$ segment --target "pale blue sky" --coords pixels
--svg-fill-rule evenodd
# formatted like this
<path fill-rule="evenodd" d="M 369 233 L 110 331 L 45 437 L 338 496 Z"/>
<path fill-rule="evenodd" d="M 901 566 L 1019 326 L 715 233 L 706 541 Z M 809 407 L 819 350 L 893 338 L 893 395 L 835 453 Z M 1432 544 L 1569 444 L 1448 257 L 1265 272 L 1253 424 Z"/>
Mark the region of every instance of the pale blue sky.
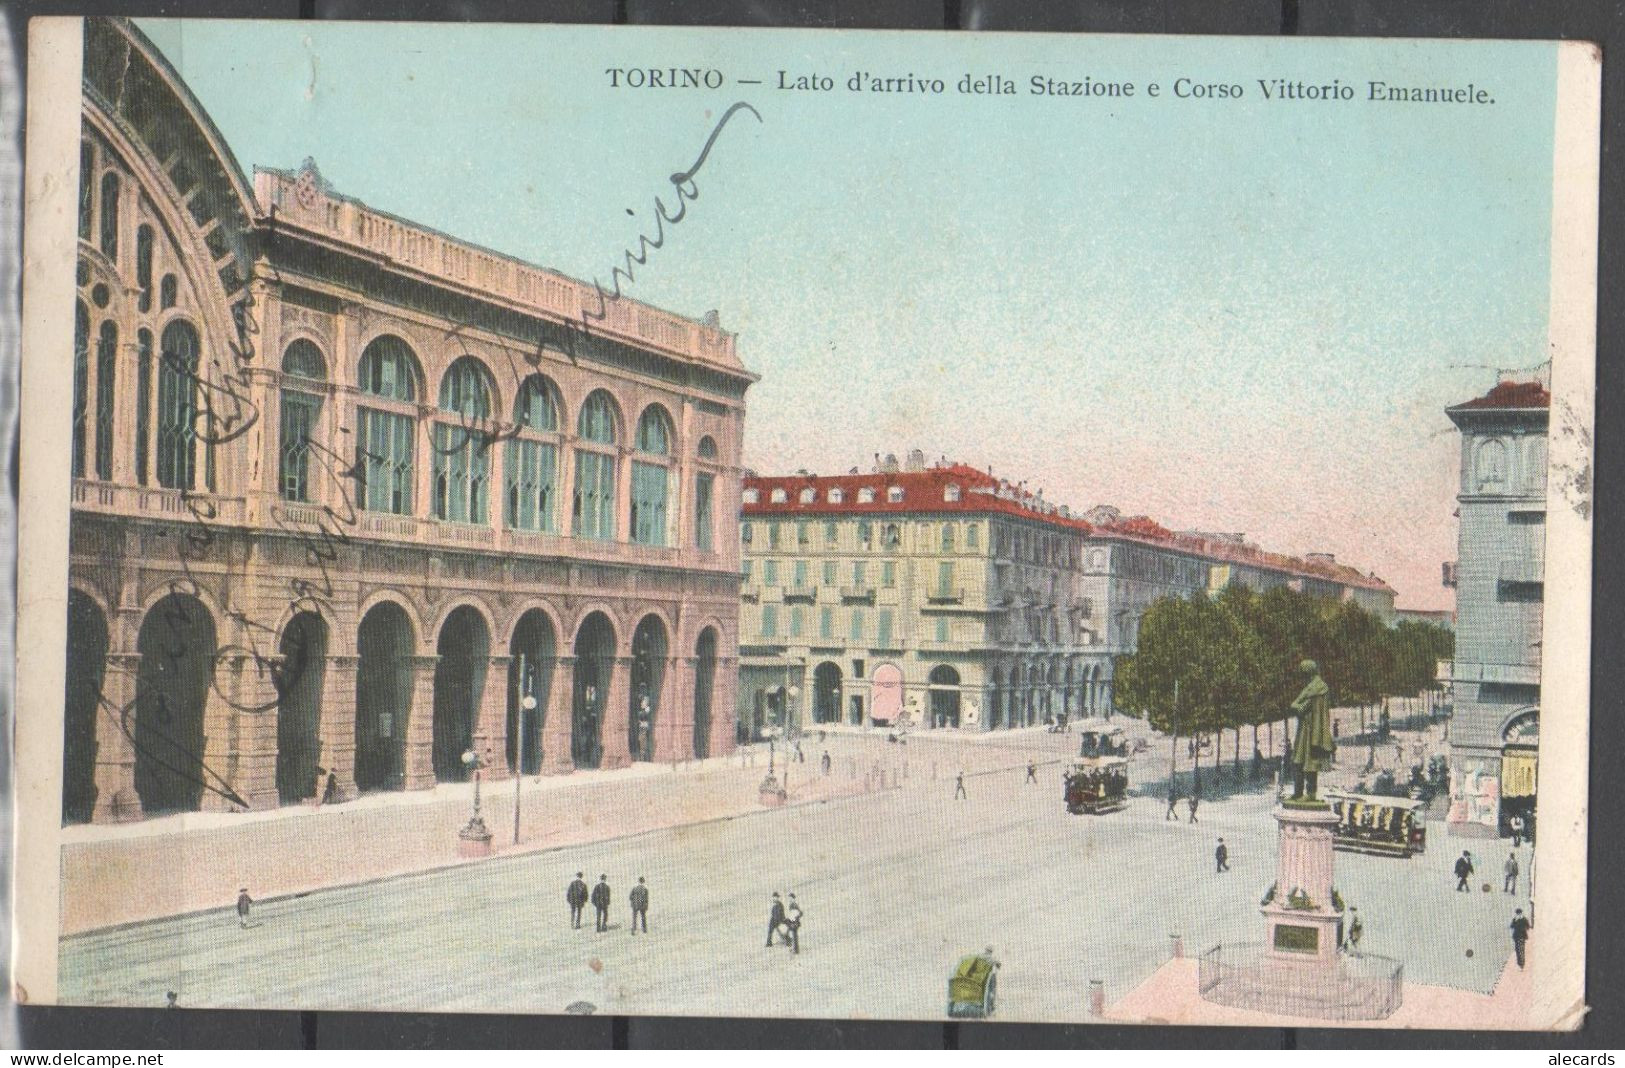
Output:
<path fill-rule="evenodd" d="M 579 277 L 604 279 L 652 216 L 651 203 L 693 159 L 721 110 L 747 99 L 765 121 L 735 117 L 699 176 L 700 195 L 628 294 L 694 316 L 716 307 L 761 381 L 749 393 L 745 462 L 760 471 L 840 471 L 915 446 L 1008 475 L 1082 509 L 1104 501 L 1176 526 L 1241 531 L 1285 551 L 1326 550 L 1388 579 L 1409 607 L 1448 607 L 1437 564 L 1455 556 L 1455 438 L 1441 409 L 1487 390 L 1496 368 L 1537 365 L 1546 351 L 1554 44 L 683 30 L 142 21 L 208 110 L 243 164 L 291 168 L 310 155 L 338 190 L 374 206 Z M 1494 94 L 1493 106 L 1376 104 L 1362 99 L 1368 78 L 1396 84 L 1477 84 Z M 605 67 L 718 67 L 729 81 L 719 90 L 611 90 Z M 1135 81 L 1135 99 L 1089 100 L 1029 96 L 1029 76 Z M 1351 84 L 1350 103 L 1263 102 L 1258 77 Z M 858 71 L 943 78 L 948 91 L 925 98 L 844 91 Z M 1241 102 L 1175 100 L 1170 85 L 1179 76 L 1244 85 Z M 953 90 L 964 73 L 1009 75 L 1019 95 L 975 98 Z M 832 76 L 834 93 L 773 90 L 779 69 Z"/>

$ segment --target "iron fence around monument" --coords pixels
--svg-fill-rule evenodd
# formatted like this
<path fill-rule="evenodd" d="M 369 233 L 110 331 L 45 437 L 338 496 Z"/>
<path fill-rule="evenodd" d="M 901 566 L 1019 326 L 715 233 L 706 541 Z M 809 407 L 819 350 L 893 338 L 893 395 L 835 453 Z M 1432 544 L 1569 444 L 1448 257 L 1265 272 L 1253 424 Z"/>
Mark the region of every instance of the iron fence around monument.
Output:
<path fill-rule="evenodd" d="M 1342 954 L 1332 962 L 1294 959 L 1272 952 L 1262 943 L 1216 944 L 1199 957 L 1199 994 L 1205 1000 L 1230 1007 L 1286 1016 L 1343 1021 L 1383 1019 L 1395 1012 L 1403 1001 L 1403 963 L 1375 954 Z"/>

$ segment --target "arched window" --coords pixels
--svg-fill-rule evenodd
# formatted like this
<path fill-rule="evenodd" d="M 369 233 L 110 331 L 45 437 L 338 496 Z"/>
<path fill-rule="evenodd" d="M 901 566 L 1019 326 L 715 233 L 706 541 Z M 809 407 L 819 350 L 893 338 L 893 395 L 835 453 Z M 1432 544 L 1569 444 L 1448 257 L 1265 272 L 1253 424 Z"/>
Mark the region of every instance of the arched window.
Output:
<path fill-rule="evenodd" d="M 80 159 L 81 181 L 79 192 L 78 219 L 78 238 L 87 242 L 91 239 L 92 231 L 94 196 L 94 151 L 89 142 L 82 142 Z"/>
<path fill-rule="evenodd" d="M 160 310 L 166 310 L 174 307 L 177 302 L 177 291 L 178 285 L 176 275 L 170 273 L 163 276 L 160 282 Z"/>
<path fill-rule="evenodd" d="M 786 503 L 787 499 L 787 492 L 782 488 L 774 488 L 770 494 L 770 502 L 777 504 Z"/>
<path fill-rule="evenodd" d="M 1479 489 L 1503 483 L 1506 479 L 1507 457 L 1505 444 L 1497 439 L 1490 439 L 1481 443 L 1477 451 L 1476 474 Z"/>
<path fill-rule="evenodd" d="M 281 496 L 289 501 L 306 502 L 311 500 L 309 452 L 316 437 L 322 401 L 321 395 L 311 391 L 321 389 L 326 375 L 325 361 L 316 344 L 302 337 L 293 341 L 285 351 L 282 361 L 285 384 L 280 394 L 281 412 L 279 459 L 279 485 Z"/>
<path fill-rule="evenodd" d="M 95 477 L 104 480 L 112 479 L 112 460 L 114 440 L 114 393 L 118 339 L 118 329 L 111 320 L 101 323 L 97 345 L 97 355 Z"/>
<path fill-rule="evenodd" d="M 136 231 L 136 276 L 138 291 L 138 307 L 141 312 L 151 311 L 152 301 L 154 235 L 152 226 L 142 225 Z"/>
<path fill-rule="evenodd" d="M 403 339 L 385 334 L 367 344 L 358 366 L 358 387 L 369 400 L 358 408 L 357 469 L 361 476 L 360 503 L 365 510 L 403 515 L 413 514 L 415 408 L 418 374 L 416 358 Z"/>
<path fill-rule="evenodd" d="M 827 498 L 829 503 L 834 504 L 841 504 L 844 500 L 844 492 L 842 488 L 838 487 L 832 487 L 828 492 Z"/>
<path fill-rule="evenodd" d="M 613 451 L 589 447 L 615 445 L 619 435 L 617 411 L 614 401 L 607 392 L 598 389 L 587 397 L 579 413 L 577 431 L 580 442 L 576 450 L 576 479 L 572 504 L 573 528 L 576 536 L 597 540 L 614 540 L 616 533 L 616 458 Z"/>
<path fill-rule="evenodd" d="M 898 486 L 893 486 L 888 488 L 887 493 L 887 499 L 889 503 L 901 503 L 904 498 L 904 491 L 902 487 Z"/>
<path fill-rule="evenodd" d="M 439 408 L 460 418 L 454 422 L 436 421 L 433 430 L 434 452 L 434 514 L 437 519 L 477 524 L 488 522 L 490 448 L 487 430 L 492 408 L 492 390 L 485 367 L 470 355 L 455 360 L 442 378 L 439 395 Z"/>
<path fill-rule="evenodd" d="M 758 503 L 760 495 L 759 490 L 753 487 L 749 487 L 742 490 L 742 503 L 753 505 Z"/>
<path fill-rule="evenodd" d="M 944 500 L 947 502 L 956 502 L 960 500 L 960 495 L 961 491 L 959 485 L 955 484 L 948 484 L 944 490 Z"/>
<path fill-rule="evenodd" d="M 152 368 L 153 358 L 153 338 L 150 331 L 143 328 L 137 333 L 137 375 L 135 460 L 137 482 L 142 485 L 148 485 L 148 463 L 151 428 Z"/>
<path fill-rule="evenodd" d="M 636 459 L 632 465 L 631 535 L 634 542 L 662 547 L 667 544 L 669 468 L 665 464 Z M 650 405 L 640 417 L 636 439 L 637 452 L 648 455 L 664 457 L 670 454 L 673 435 L 671 421 L 665 410 L 657 405 Z"/>
<path fill-rule="evenodd" d="M 71 470 L 74 477 L 84 477 L 88 410 L 89 348 L 90 323 L 88 310 L 82 302 L 76 302 L 73 375 L 73 393 Z"/>
<path fill-rule="evenodd" d="M 104 174 L 101 180 L 99 246 L 103 254 L 111 260 L 116 260 L 118 249 L 120 180 L 116 173 L 109 171 Z"/>
<path fill-rule="evenodd" d="M 578 419 L 578 436 L 587 441 L 603 444 L 615 444 L 618 434 L 615 403 L 608 393 L 602 390 L 597 390 L 588 396 L 582 407 Z"/>
<path fill-rule="evenodd" d="M 198 376 L 201 360 L 201 343 L 196 328 L 185 320 L 176 319 L 168 325 L 161 336 L 158 382 L 158 412 L 156 442 L 157 480 L 165 488 L 190 490 L 195 488 L 199 381 Z"/>
<path fill-rule="evenodd" d="M 858 496 L 857 500 L 859 504 L 873 503 L 875 498 L 875 490 L 871 487 L 861 487 L 858 492 Z"/>
<path fill-rule="evenodd" d="M 557 443 L 539 436 L 556 434 L 559 428 L 560 404 L 556 387 L 541 374 L 532 374 L 521 384 L 515 404 L 516 437 L 508 446 L 505 468 L 506 521 L 509 528 L 556 533 Z"/>
<path fill-rule="evenodd" d="M 700 437 L 697 449 L 697 454 L 701 459 L 714 460 L 718 458 L 718 449 L 715 441 L 710 435 Z"/>
<path fill-rule="evenodd" d="M 660 405 L 651 405 L 645 410 L 640 418 L 637 431 L 636 447 L 638 451 L 656 455 L 668 455 L 671 450 L 672 431 L 670 418 Z"/>

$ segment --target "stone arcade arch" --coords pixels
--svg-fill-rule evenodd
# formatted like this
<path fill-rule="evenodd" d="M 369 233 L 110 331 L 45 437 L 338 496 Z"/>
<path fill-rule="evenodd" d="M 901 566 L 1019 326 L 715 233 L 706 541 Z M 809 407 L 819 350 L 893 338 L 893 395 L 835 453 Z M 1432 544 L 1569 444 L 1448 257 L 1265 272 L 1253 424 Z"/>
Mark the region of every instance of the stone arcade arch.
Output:
<path fill-rule="evenodd" d="M 956 669 L 948 665 L 938 665 L 932 669 L 928 677 L 931 719 L 930 724 L 933 728 L 959 728 L 961 721 L 961 711 L 960 676 Z"/>
<path fill-rule="evenodd" d="M 385 600 L 369 610 L 358 627 L 355 720 L 355 784 L 360 792 L 404 789 L 406 731 L 412 709 L 413 685 L 411 664 L 416 639 L 411 621 L 401 606 Z"/>
<path fill-rule="evenodd" d="M 172 593 L 153 605 L 143 620 L 136 645 L 140 657 L 134 722 L 135 788 L 145 814 L 199 810 L 206 781 L 213 780 L 204 767 L 204 714 L 211 686 L 216 648 L 215 624 L 207 608 L 191 594 Z"/>
<path fill-rule="evenodd" d="M 64 718 L 63 793 L 63 823 L 88 822 L 92 817 L 96 800 L 95 767 L 97 752 L 96 729 L 102 715 L 101 704 L 109 643 L 109 632 L 104 613 L 92 598 L 77 590 L 70 590 L 67 625 L 67 670 Z M 113 723 L 121 710 L 110 708 L 106 714 Z"/>
<path fill-rule="evenodd" d="M 601 766 L 603 755 L 602 732 L 610 679 L 616 656 L 616 637 L 613 625 L 602 612 L 593 612 L 584 619 L 577 632 L 573 650 L 574 656 L 571 738 L 573 762 L 577 768 L 597 768 Z"/>
<path fill-rule="evenodd" d="M 557 657 L 557 642 L 553 623 L 543 610 L 531 609 L 524 613 L 516 625 L 510 642 L 507 697 L 506 760 L 510 772 L 536 774 L 541 770 L 543 757 L 543 735 L 549 698 L 552 689 Z M 523 697 L 534 697 L 535 708 L 523 710 Z"/>
<path fill-rule="evenodd" d="M 276 784 L 280 803 L 287 804 L 311 798 L 318 792 L 317 771 L 321 759 L 320 734 L 321 701 L 328 644 L 328 626 L 316 612 L 305 611 L 294 615 L 283 631 L 279 647 L 282 660 L 276 678 L 278 694 Z"/>
<path fill-rule="evenodd" d="M 667 711 L 661 707 L 669 645 L 665 626 L 659 616 L 651 614 L 642 619 L 633 634 L 630 698 L 627 711 L 629 752 L 631 760 L 648 762 L 654 759 L 656 733 L 663 713 Z"/>
<path fill-rule="evenodd" d="M 718 636 L 715 628 L 707 627 L 700 634 L 695 647 L 694 683 L 695 687 L 693 727 L 693 754 L 696 759 L 706 759 L 710 754 L 710 736 L 713 715 L 712 708 L 717 665 Z"/>
<path fill-rule="evenodd" d="M 841 717 L 843 675 L 839 666 L 832 662 L 826 661 L 818 665 L 814 670 L 813 720 L 816 725 L 839 724 Z"/>
<path fill-rule="evenodd" d="M 437 644 L 434 690 L 432 761 L 436 782 L 460 782 L 469 779 L 470 770 L 462 755 L 472 747 L 490 656 L 490 635 L 484 619 L 476 608 L 463 604 L 452 611 L 441 626 Z"/>

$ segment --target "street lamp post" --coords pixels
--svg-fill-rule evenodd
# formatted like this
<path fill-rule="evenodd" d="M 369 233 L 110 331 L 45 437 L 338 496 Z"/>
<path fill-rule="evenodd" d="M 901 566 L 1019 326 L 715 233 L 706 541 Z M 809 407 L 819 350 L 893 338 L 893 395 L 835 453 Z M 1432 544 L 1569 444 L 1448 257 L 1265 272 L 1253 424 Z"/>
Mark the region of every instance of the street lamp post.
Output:
<path fill-rule="evenodd" d="M 521 653 L 519 672 L 521 697 L 516 725 L 515 756 L 515 789 L 513 841 L 517 846 L 520 839 L 520 812 L 522 783 L 525 772 L 525 724 L 529 714 L 537 708 L 538 702 L 533 692 L 533 683 L 531 667 Z"/>
<path fill-rule="evenodd" d="M 491 849 L 492 836 L 481 814 L 480 772 L 489 763 L 473 750 L 469 748 L 462 756 L 462 761 L 472 772 L 474 786 L 472 811 L 470 820 L 459 832 L 459 851 L 466 855 L 474 856 L 488 854 Z"/>

